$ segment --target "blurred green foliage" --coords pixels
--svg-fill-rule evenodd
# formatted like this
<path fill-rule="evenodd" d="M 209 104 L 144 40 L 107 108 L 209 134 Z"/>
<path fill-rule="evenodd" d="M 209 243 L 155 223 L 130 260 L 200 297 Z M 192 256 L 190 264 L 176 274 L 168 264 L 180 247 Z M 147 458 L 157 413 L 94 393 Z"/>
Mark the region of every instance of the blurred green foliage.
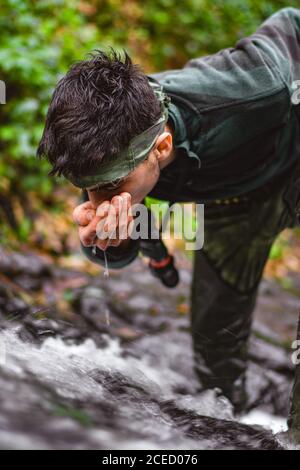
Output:
<path fill-rule="evenodd" d="M 110 45 L 120 50 L 125 49 L 147 72 L 180 67 L 191 57 L 213 53 L 222 48 L 232 46 L 239 38 L 252 33 L 264 19 L 278 9 L 287 6 L 297 6 L 298 1 L 268 0 L 187 0 L 180 2 L 173 0 L 146 0 L 142 3 L 135 0 L 89 0 L 84 1 L 68 0 L 2 0 L 0 20 L 0 79 L 6 83 L 7 104 L 0 106 L 0 195 L 17 196 L 23 201 L 23 194 L 34 191 L 41 198 L 51 196 L 55 179 L 48 177 L 49 164 L 35 160 L 35 153 L 42 131 L 46 112 L 53 89 L 60 76 L 64 74 L 73 61 L 84 58 L 87 52 L 97 48 L 105 48 Z M 25 220 L 19 236 L 26 237 L 28 224 Z"/>
<path fill-rule="evenodd" d="M 90 13 L 100 30 L 113 40 L 132 49 L 135 56 L 143 64 L 156 71 L 171 67 L 181 67 L 185 61 L 194 56 L 210 54 L 216 52 L 222 48 L 233 46 L 238 39 L 254 32 L 261 22 L 277 10 L 289 6 L 299 7 L 299 0 L 187 0 L 180 2 L 173 0 L 147 0 L 140 2 L 133 0 L 96 0 L 87 4 L 95 6 Z"/>
<path fill-rule="evenodd" d="M 97 35 L 96 30 L 87 25 L 84 18 L 79 13 L 74 2 L 57 0 L 35 2 L 20 0 L 3 0 L 1 4 L 0 29 L 0 77 L 6 84 L 6 104 L 0 107 L 0 190 L 10 189 L 15 193 L 32 190 L 38 190 L 41 195 L 51 191 L 51 180 L 47 177 L 48 165 L 44 162 L 37 162 L 35 158 L 36 147 L 41 135 L 47 107 L 55 84 L 60 74 L 64 73 L 72 61 L 83 56 L 85 52 L 95 46 Z"/>

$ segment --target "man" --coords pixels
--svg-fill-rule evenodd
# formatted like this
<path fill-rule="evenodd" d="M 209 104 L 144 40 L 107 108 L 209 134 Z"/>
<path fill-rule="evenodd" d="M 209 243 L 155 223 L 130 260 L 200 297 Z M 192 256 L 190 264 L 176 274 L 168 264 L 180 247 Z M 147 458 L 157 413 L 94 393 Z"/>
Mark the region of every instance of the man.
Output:
<path fill-rule="evenodd" d="M 295 97 L 297 81 L 300 77 L 300 9 L 285 8 L 272 15 L 250 36 L 239 40 L 234 47 L 224 49 L 213 55 L 189 60 L 183 68 L 145 75 L 130 59 L 126 52 L 124 64 L 115 52 L 110 56 L 100 51 L 88 60 L 75 64 L 57 86 L 49 108 L 45 129 L 38 151 L 39 156 L 46 156 L 53 166 L 52 174 L 64 175 L 74 184 L 84 190 L 85 202 L 74 210 L 74 220 L 79 224 L 79 235 L 85 254 L 94 262 L 104 265 L 104 249 L 111 269 L 128 265 L 139 253 L 139 240 L 118 236 L 113 239 L 99 237 L 99 227 L 108 234 L 116 227 L 126 231 L 132 223 L 131 204 L 141 202 L 148 195 L 170 201 L 193 201 L 205 204 L 205 229 L 203 250 L 196 250 L 191 294 L 192 298 L 191 325 L 196 370 L 203 388 L 219 387 L 239 411 L 245 403 L 246 346 L 259 284 L 272 244 L 280 232 L 299 223 L 300 197 L 300 108 Z M 289 424 L 293 429 L 300 430 L 300 379 L 298 370 Z M 118 209 L 118 219 L 113 221 L 113 207 Z"/>

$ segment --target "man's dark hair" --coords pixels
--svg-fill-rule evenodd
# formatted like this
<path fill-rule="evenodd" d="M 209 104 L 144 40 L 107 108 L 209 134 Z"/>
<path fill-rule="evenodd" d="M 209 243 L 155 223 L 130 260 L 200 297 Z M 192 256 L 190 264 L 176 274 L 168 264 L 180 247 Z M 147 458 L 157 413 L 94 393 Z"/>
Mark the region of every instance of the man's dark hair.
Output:
<path fill-rule="evenodd" d="M 106 53 L 100 50 L 90 53 L 87 60 L 76 62 L 58 83 L 54 91 L 48 111 L 44 131 L 37 152 L 38 157 L 45 156 L 53 166 L 50 175 L 65 175 L 71 173 L 77 177 L 89 175 L 94 170 L 101 167 L 101 162 L 111 161 L 122 149 L 127 147 L 131 139 L 155 123 L 161 114 L 160 105 L 148 81 L 147 77 L 142 71 L 139 65 L 133 64 L 131 59 L 124 49 L 124 61 L 119 53 L 110 46 L 110 51 Z"/>

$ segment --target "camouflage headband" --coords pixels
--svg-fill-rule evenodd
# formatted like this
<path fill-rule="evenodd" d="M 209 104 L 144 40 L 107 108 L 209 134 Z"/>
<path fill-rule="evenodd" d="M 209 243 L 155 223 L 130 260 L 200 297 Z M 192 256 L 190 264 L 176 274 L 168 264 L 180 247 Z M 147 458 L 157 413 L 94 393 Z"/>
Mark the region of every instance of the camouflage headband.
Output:
<path fill-rule="evenodd" d="M 71 174 L 65 176 L 76 186 L 80 188 L 90 189 L 98 185 L 109 183 L 126 176 L 135 169 L 137 165 L 146 159 L 154 145 L 158 136 L 164 131 L 165 125 L 168 119 L 168 107 L 171 100 L 169 96 L 164 92 L 160 84 L 150 77 L 148 77 L 149 83 L 153 90 L 161 105 L 162 115 L 153 125 L 131 140 L 127 148 L 122 151 L 112 160 L 101 165 L 99 172 L 95 171 L 93 175 L 76 177 Z"/>

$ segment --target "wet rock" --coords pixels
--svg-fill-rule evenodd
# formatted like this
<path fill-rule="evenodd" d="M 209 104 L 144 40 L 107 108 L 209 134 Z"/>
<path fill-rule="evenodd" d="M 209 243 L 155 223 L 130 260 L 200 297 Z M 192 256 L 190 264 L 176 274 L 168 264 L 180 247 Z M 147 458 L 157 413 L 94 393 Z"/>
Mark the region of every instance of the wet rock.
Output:
<path fill-rule="evenodd" d="M 146 449 L 277 449 L 288 444 L 283 440 L 281 445 L 270 430 L 262 427 L 243 424 L 233 415 L 230 403 L 213 390 L 199 393 L 199 383 L 194 373 L 188 307 L 190 273 L 186 272 L 185 280 L 174 290 L 166 289 L 150 276 L 146 266 L 138 262 L 124 270 L 113 273 L 108 280 L 102 276 L 86 277 L 86 286 L 82 274 L 79 283 L 73 273 L 47 266 L 44 261 L 35 259 L 30 269 L 26 269 L 31 257 L 13 254 L 11 268 L 9 264 L 10 255 L 0 250 L 0 268 L 7 277 L 24 280 L 24 290 L 33 291 L 39 287 L 33 280 L 38 279 L 52 305 L 41 305 L 31 297 L 29 303 L 21 292 L 0 283 L 0 354 L 5 348 L 6 354 L 0 357 L 0 448 L 128 449 L 140 447 Z M 270 327 L 272 306 L 286 308 L 289 325 L 296 322 L 298 311 L 293 312 L 294 304 L 272 284 L 269 288 L 265 283 L 257 309 L 257 318 L 250 344 L 247 383 L 249 397 L 248 410 L 258 409 L 271 415 L 286 417 L 293 370 L 286 345 L 291 331 L 282 318 L 276 332 Z M 73 289 L 69 304 L 68 318 L 64 319 L 55 302 L 57 290 L 65 288 Z M 183 313 L 178 312 L 178 305 L 186 305 Z M 263 321 L 263 308 L 267 313 L 267 321 Z"/>
<path fill-rule="evenodd" d="M 10 252 L 6 251 L 0 247 L 0 272 L 7 274 L 10 277 L 15 277 L 21 274 L 25 274 L 34 278 L 49 274 L 51 270 L 49 263 L 47 263 L 40 257 L 33 254 L 28 253 L 24 253 Z"/>

